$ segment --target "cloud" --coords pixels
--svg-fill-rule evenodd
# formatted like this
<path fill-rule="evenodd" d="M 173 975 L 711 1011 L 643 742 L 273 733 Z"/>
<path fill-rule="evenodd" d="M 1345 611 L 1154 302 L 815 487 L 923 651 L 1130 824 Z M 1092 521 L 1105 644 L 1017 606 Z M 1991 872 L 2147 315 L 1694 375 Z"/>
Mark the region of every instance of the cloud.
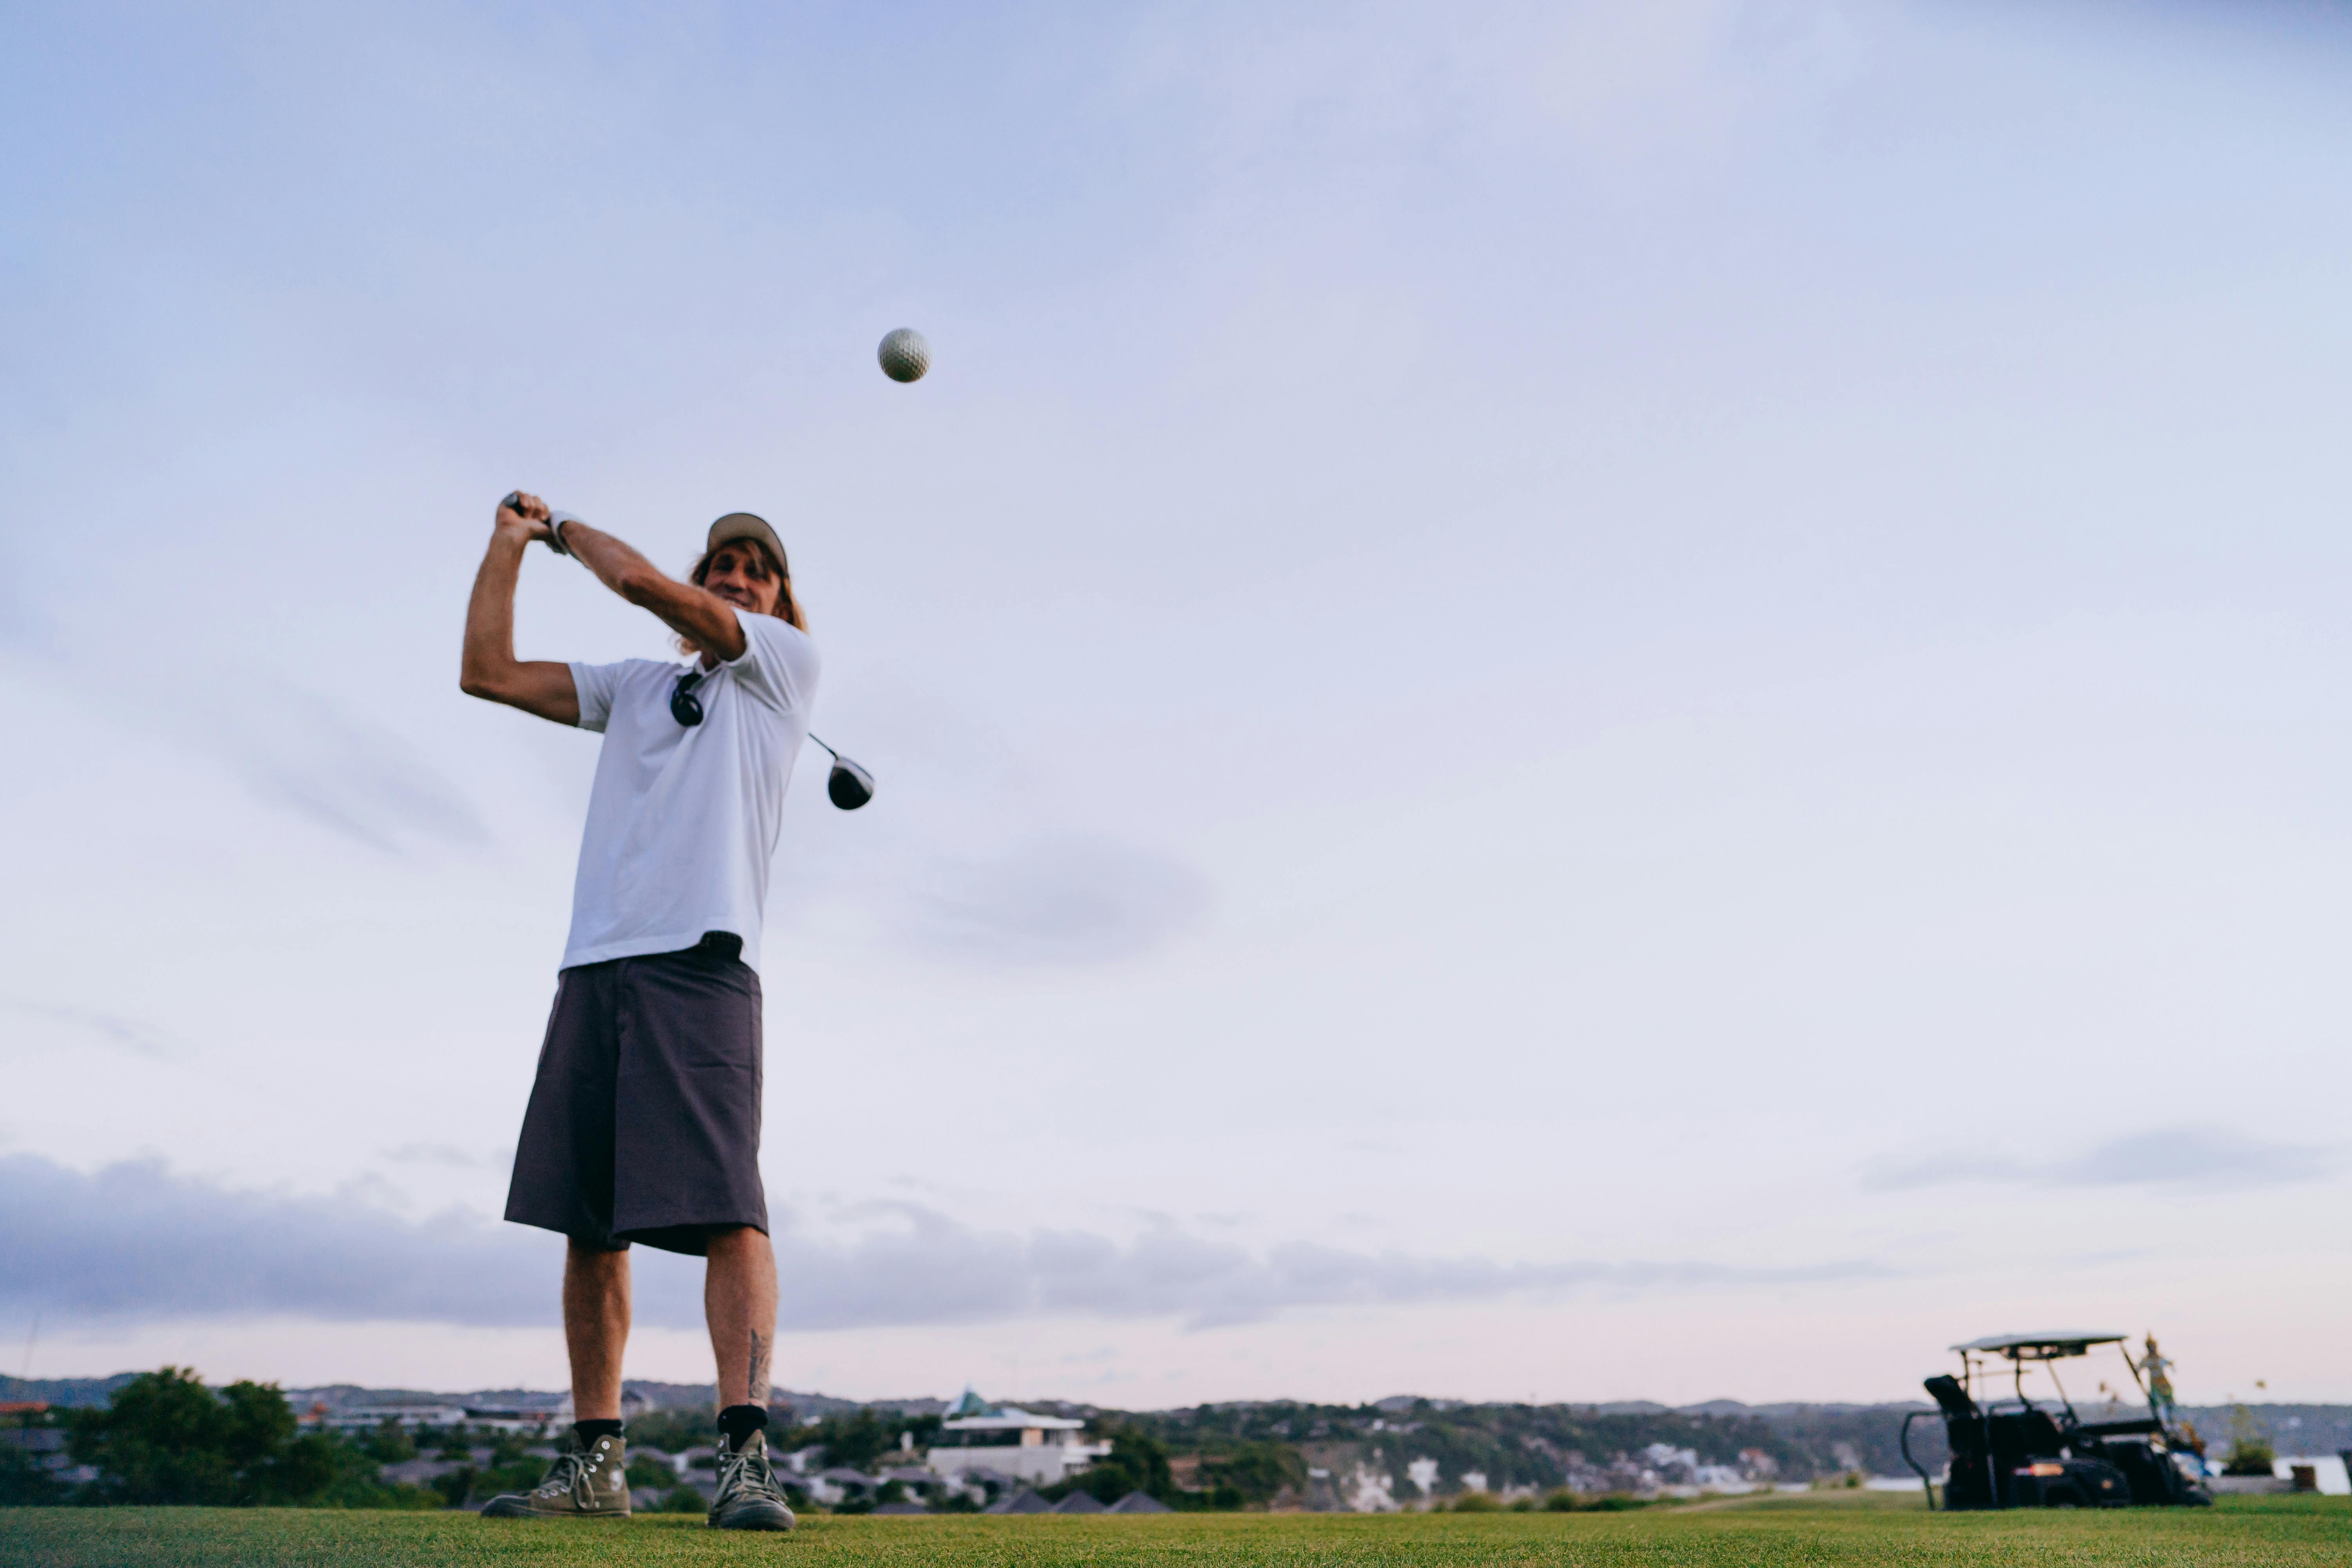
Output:
<path fill-rule="evenodd" d="M 2336 1152 L 2328 1148 L 2263 1142 L 2212 1126 L 2180 1126 L 2135 1134 L 2105 1142 L 2080 1155 L 2038 1161 L 2001 1154 L 1951 1152 L 1908 1159 L 1885 1157 L 1864 1167 L 1862 1184 L 1868 1191 L 1903 1191 L 1974 1182 L 2050 1187 L 2147 1185 L 2221 1190 L 2277 1185 L 2323 1178 L 2336 1166 Z"/>
<path fill-rule="evenodd" d="M 12 1001 L 4 1005 L 19 1014 L 70 1026 L 132 1054 L 156 1060 L 174 1060 L 187 1056 L 187 1050 L 151 1026 L 119 1015 L 79 1006 L 63 1006 L 24 1001 Z"/>
<path fill-rule="evenodd" d="M 513 1325 L 548 1321 L 554 1248 L 524 1247 L 499 1227 L 453 1211 L 419 1225 L 407 1224 L 353 1192 L 322 1198 L 229 1189 L 198 1179 L 175 1176 L 159 1161 L 122 1163 L 84 1174 L 32 1155 L 0 1159 L 0 1253 L 9 1263 L 0 1280 L 0 1303 L 77 1319 L 136 1321 L 276 1315 Z"/>
<path fill-rule="evenodd" d="M 278 682 L 257 679 L 242 682 L 236 713 L 219 712 L 194 740 L 235 768 L 254 795 L 369 847 L 397 854 L 404 837 L 422 837 L 467 848 L 488 842 L 488 828 L 466 795 L 404 740 L 318 696 Z"/>
<path fill-rule="evenodd" d="M 327 1198 L 229 1189 L 146 1160 L 81 1173 L 33 1155 L 0 1159 L 0 1310 L 83 1320 L 148 1321 L 274 1316 L 507 1326 L 553 1322 L 560 1245 L 551 1236 L 454 1210 L 412 1224 L 350 1189 Z M 1158 1225 L 1129 1243 L 1083 1231 L 982 1232 L 920 1205 L 863 1205 L 864 1229 L 844 1236 L 816 1236 L 787 1211 L 776 1215 L 782 1326 L 793 1331 L 992 1322 L 1030 1318 L 1178 1319 L 1198 1329 L 1259 1321 L 1301 1308 L 1476 1301 L 1584 1290 L 1669 1291 L 1828 1282 L 1883 1274 L 1864 1261 L 1757 1269 L 1702 1261 L 1522 1263 L 1364 1253 L 1295 1242 L 1258 1253 Z M 637 1270 L 637 1321 L 688 1328 L 701 1321 L 698 1269 L 665 1259 Z"/>
<path fill-rule="evenodd" d="M 424 840 L 470 849 L 489 842 L 488 826 L 465 792 L 407 740 L 350 708 L 264 670 L 179 655 L 169 687 L 159 688 L 152 668 L 133 663 L 71 661 L 53 642 L 23 644 L 26 658 L 15 672 L 63 691 L 78 682 L 97 681 L 111 700 L 96 707 L 144 733 L 158 734 L 226 768 L 263 805 L 293 814 L 368 847 L 397 856 L 408 841 Z"/>
<path fill-rule="evenodd" d="M 429 1164 L 461 1169 L 504 1169 L 511 1166 L 512 1150 L 496 1153 L 478 1153 L 449 1143 L 428 1142 L 411 1142 L 400 1145 L 384 1147 L 379 1151 L 380 1157 L 391 1163 L 408 1164 Z"/>
<path fill-rule="evenodd" d="M 1039 837 L 985 858 L 936 859 L 908 915 L 906 931 L 919 946 L 982 959 L 1037 964 L 1089 964 L 1129 958 L 1155 947 L 1189 925 L 1207 903 L 1202 881 L 1190 868 L 1159 855 L 1104 839 Z"/>

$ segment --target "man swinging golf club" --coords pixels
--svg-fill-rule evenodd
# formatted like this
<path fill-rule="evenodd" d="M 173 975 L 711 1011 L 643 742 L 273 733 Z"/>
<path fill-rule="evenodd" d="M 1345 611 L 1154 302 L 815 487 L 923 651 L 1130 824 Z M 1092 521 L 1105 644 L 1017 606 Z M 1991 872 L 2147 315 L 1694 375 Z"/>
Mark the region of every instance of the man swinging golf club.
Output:
<path fill-rule="evenodd" d="M 821 664 L 792 589 L 785 552 L 770 524 L 747 512 L 719 518 L 688 582 L 668 578 L 629 545 L 519 491 L 503 501 L 468 604 L 460 686 L 466 693 L 603 734 L 575 883 L 571 930 L 516 1158 L 505 1217 L 570 1237 L 562 1298 L 577 1423 L 540 1486 L 492 1500 L 486 1516 L 626 1520 L 630 1507 L 620 1401 L 633 1242 L 707 1258 L 706 1307 L 719 1388 L 719 1487 L 707 1522 L 722 1529 L 787 1530 L 795 1522 L 772 1472 L 764 1436 L 778 1289 L 759 1161 L 762 1082 L 761 991 L 756 969 L 767 883 L 785 788 L 804 734 Z M 513 597 L 525 549 L 534 539 L 582 562 L 608 587 L 666 623 L 692 658 L 686 667 L 639 659 L 603 665 L 517 660 L 512 648 Z"/>

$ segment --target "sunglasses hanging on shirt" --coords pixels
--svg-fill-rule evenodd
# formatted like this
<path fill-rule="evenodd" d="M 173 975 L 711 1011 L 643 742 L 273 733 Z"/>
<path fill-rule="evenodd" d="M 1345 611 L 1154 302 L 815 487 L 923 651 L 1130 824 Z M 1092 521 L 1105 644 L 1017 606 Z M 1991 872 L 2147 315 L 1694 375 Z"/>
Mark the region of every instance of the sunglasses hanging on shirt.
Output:
<path fill-rule="evenodd" d="M 693 692 L 705 678 L 706 672 L 698 668 L 684 672 L 675 684 L 669 697 L 669 707 L 674 718 L 681 726 L 689 728 L 701 724 L 705 716 L 699 700 Z"/>
<path fill-rule="evenodd" d="M 813 733 L 808 738 L 834 758 L 827 786 L 828 797 L 836 807 L 845 811 L 856 810 L 870 801 L 876 789 L 873 776 L 860 765 L 844 757 Z M 682 726 L 689 728 L 701 724 L 705 714 L 694 689 L 704 680 L 706 672 L 698 668 L 684 672 L 674 686 L 668 701 L 674 719 Z"/>

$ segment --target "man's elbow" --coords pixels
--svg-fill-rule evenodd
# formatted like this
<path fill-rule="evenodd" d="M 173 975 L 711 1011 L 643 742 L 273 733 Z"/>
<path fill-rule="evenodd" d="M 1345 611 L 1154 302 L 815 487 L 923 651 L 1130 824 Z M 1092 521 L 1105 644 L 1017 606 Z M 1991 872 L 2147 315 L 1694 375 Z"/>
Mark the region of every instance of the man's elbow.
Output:
<path fill-rule="evenodd" d="M 495 701 L 502 700 L 503 690 L 499 683 L 490 676 L 472 668 L 461 669 L 458 684 L 460 691 L 468 697 Z"/>

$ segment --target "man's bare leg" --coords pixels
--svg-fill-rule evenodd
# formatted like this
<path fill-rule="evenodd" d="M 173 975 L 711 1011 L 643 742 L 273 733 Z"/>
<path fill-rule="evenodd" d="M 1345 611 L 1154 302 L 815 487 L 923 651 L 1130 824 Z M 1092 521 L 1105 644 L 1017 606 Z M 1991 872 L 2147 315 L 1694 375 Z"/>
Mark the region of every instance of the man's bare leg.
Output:
<path fill-rule="evenodd" d="M 629 1254 L 588 1248 L 573 1241 L 568 1250 L 563 1286 L 563 1310 L 576 1420 L 619 1420 L 624 1352 L 631 1319 Z"/>
<path fill-rule="evenodd" d="M 717 1366 L 720 1408 L 747 1404 L 766 1406 L 770 1392 L 770 1365 L 777 1308 L 776 1269 L 770 1238 L 756 1227 L 745 1226 L 713 1233 L 709 1238 L 706 1279 L 706 1313 Z"/>
<path fill-rule="evenodd" d="M 707 1245 L 706 1311 L 719 1373 L 719 1483 L 707 1519 L 710 1527 L 733 1530 L 782 1531 L 793 1528 L 794 1517 L 772 1473 L 764 1435 L 777 1300 L 776 1269 L 769 1237 L 755 1227 L 744 1226 L 711 1233 Z"/>
<path fill-rule="evenodd" d="M 619 1424 L 623 1355 L 630 1321 L 630 1270 L 627 1252 L 604 1252 L 574 1243 L 569 1247 L 562 1292 L 576 1422 Z M 625 1453 L 618 1432 L 585 1432 L 575 1426 L 563 1454 L 531 1491 L 500 1494 L 484 1507 L 484 1519 L 627 1519 L 630 1515 L 628 1489 L 621 1461 Z"/>

